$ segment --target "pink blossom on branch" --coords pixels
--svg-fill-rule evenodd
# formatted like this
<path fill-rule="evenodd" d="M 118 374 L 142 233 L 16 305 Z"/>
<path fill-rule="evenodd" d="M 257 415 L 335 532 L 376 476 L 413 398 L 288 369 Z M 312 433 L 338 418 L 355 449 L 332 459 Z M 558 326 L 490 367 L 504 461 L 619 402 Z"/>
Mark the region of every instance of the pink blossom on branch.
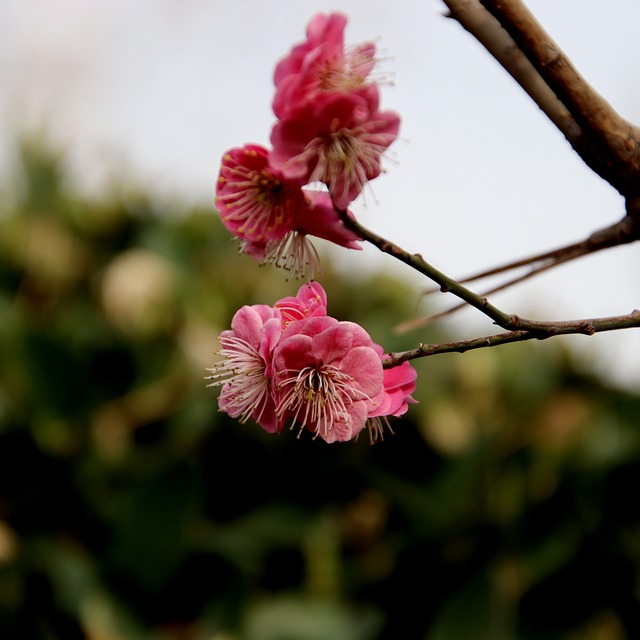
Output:
<path fill-rule="evenodd" d="M 274 353 L 274 391 L 278 417 L 285 422 L 290 420 L 302 430 L 308 429 L 327 442 L 346 441 L 355 438 L 365 427 L 369 413 L 384 394 L 382 364 L 371 339 L 364 329 L 355 323 L 341 322 L 328 316 L 320 316 L 293 322 L 284 330 L 281 341 Z"/>
<path fill-rule="evenodd" d="M 285 177 L 282 172 L 271 165 L 269 151 L 260 145 L 251 144 L 232 149 L 224 154 L 216 191 L 216 204 L 220 212 L 223 224 L 241 241 L 241 251 L 250 255 L 261 262 L 270 262 L 290 271 L 298 277 L 308 273 L 311 278 L 319 268 L 319 256 L 307 236 L 317 236 L 349 249 L 360 249 L 359 237 L 344 226 L 327 193 L 302 189 L 301 181 Z"/>
<path fill-rule="evenodd" d="M 244 424 L 250 418 L 256 422 L 267 432 L 278 432 L 283 426 L 277 418 L 272 390 L 272 354 L 279 341 L 282 329 L 280 310 L 263 305 L 242 306 L 233 317 L 231 330 L 223 331 L 219 339 L 221 348 L 218 353 L 224 358 L 209 370 L 210 374 L 207 379 L 214 380 L 207 386 L 223 386 L 219 398 L 219 408 Z"/>
<path fill-rule="evenodd" d="M 388 417 L 393 416 L 398 417 L 406 413 L 409 405 L 417 402 L 412 396 L 416 387 L 417 373 L 414 367 L 407 361 L 393 368 L 384 369 L 383 385 L 384 389 L 384 397 L 380 404 L 369 413 L 368 425 L 370 434 L 370 439 L 372 443 L 379 439 L 383 439 L 384 425 L 390 429 Z M 375 349 L 381 359 L 384 359 L 382 346 L 375 345 Z"/>
<path fill-rule="evenodd" d="M 300 181 L 288 179 L 270 165 L 268 149 L 256 144 L 248 144 L 241 147 L 231 149 L 224 154 L 217 182 L 215 203 L 220 213 L 223 224 L 237 237 L 248 243 L 265 244 L 280 240 L 291 230 L 294 219 L 304 199 Z"/>
<path fill-rule="evenodd" d="M 316 15 L 308 24 L 306 41 L 295 46 L 277 66 L 274 76 L 276 91 L 273 107 L 278 120 L 271 131 L 272 151 L 254 143 L 232 149 L 224 155 L 216 189 L 216 201 L 223 223 L 241 242 L 241 250 L 264 262 L 271 262 L 300 276 L 308 273 L 311 278 L 319 265 L 318 255 L 307 236 L 317 236 L 349 249 L 359 249 L 361 238 L 347 228 L 341 218 L 369 181 L 381 174 L 381 158 L 398 135 L 400 118 L 395 112 L 379 110 L 379 88 L 370 76 L 376 62 L 374 44 L 366 42 L 351 48 L 344 48 L 345 15 L 334 13 Z M 353 440 L 367 426 L 372 442 L 381 437 L 389 417 L 405 414 L 415 389 L 416 371 L 407 363 L 388 371 L 382 368 L 383 351 L 359 325 L 327 316 L 327 297 L 319 283 L 309 282 L 293 297 L 282 298 L 273 308 L 263 305 L 245 306 L 234 315 L 231 329 L 220 334 L 220 360 L 210 371 L 211 386 L 221 386 L 219 408 L 244 423 L 251 418 L 268 432 L 280 432 L 287 422 L 328 442 Z M 312 183 L 323 183 L 328 191 L 311 190 Z"/>
<path fill-rule="evenodd" d="M 346 441 L 356 438 L 366 426 L 369 430 L 371 443 L 382 438 L 384 425 L 388 426 L 388 417 L 404 415 L 409 403 L 415 402 L 411 396 L 415 388 L 416 373 L 409 363 L 385 371 L 382 366 L 383 348 L 374 343 L 364 329 L 355 323 L 339 321 L 327 315 L 327 299 L 325 291 L 318 282 L 302 285 L 295 296 L 282 298 L 272 308 L 265 305 L 244 306 L 233 317 L 231 330 L 222 332 L 220 339 L 222 360 L 210 369 L 210 386 L 222 386 L 219 401 L 220 409 L 243 423 L 252 418 L 267 432 L 280 432 L 288 422 L 292 427 L 310 431 L 327 442 Z"/>
<path fill-rule="evenodd" d="M 346 48 L 344 44 L 344 32 L 347 22 L 346 16 L 338 13 L 325 14 L 319 13 L 314 16 L 308 24 L 306 41 L 293 47 L 288 55 L 279 62 L 274 73 L 274 82 L 276 89 L 273 105 L 274 114 L 279 118 L 285 117 L 297 108 L 304 105 L 305 101 L 312 101 L 320 94 L 331 91 L 349 92 L 356 91 L 365 86 L 374 84 L 368 78 L 376 63 L 376 49 L 374 44 L 369 42 Z"/>
<path fill-rule="evenodd" d="M 272 166 L 288 179 L 304 182 L 323 182 L 328 188 L 334 204 L 339 209 L 344 210 L 361 192 L 367 183 L 381 174 L 381 157 L 398 135 L 400 118 L 394 111 L 379 111 L 376 87 L 370 87 L 357 93 L 329 93 L 313 102 L 308 103 L 276 122 L 271 133 L 272 152 L 271 157 Z"/>
<path fill-rule="evenodd" d="M 320 238 L 349 249 L 360 250 L 361 238 L 345 226 L 334 206 L 328 193 L 304 189 L 304 203 L 298 210 L 291 231 L 282 240 L 266 245 L 266 261 L 293 273 L 297 277 L 303 277 L 306 273 L 311 280 L 320 269 L 320 258 L 308 237 L 312 236 Z M 348 210 L 347 215 L 353 215 Z"/>
<path fill-rule="evenodd" d="M 296 229 L 301 233 L 321 238 L 348 249 L 361 250 L 362 239 L 355 233 L 347 228 L 341 220 L 330 195 L 327 191 L 304 189 L 308 211 L 301 210 L 301 214 L 296 222 Z M 354 217 L 351 211 L 347 210 L 347 214 L 350 218 Z"/>
<path fill-rule="evenodd" d="M 273 165 L 289 178 L 309 182 L 321 181 L 327 186 L 336 207 L 342 211 L 360 194 L 367 182 L 381 174 L 380 158 L 398 135 L 400 119 L 396 112 L 379 110 L 379 87 L 370 75 L 376 64 L 376 46 L 368 41 L 345 49 L 343 35 L 348 19 L 341 13 L 319 14 L 314 16 L 307 26 L 307 39 L 294 47 L 278 64 L 274 73 L 275 93 L 273 109 L 278 120 L 272 129 Z"/>
<path fill-rule="evenodd" d="M 326 293 L 321 285 L 316 282 L 311 282 L 302 286 L 295 297 L 286 297 L 276 302 L 275 307 L 280 312 L 283 326 L 285 327 L 292 322 L 309 317 L 323 316 L 327 316 L 327 298 Z"/>

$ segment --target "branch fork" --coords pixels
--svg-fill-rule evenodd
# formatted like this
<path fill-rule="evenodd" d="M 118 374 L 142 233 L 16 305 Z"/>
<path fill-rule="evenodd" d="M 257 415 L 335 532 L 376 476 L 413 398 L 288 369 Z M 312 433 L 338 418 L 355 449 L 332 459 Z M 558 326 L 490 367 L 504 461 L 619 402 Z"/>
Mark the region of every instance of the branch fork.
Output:
<path fill-rule="evenodd" d="M 616 223 L 592 233 L 584 240 L 483 271 L 460 280 L 453 279 L 431 265 L 419 254 L 412 254 L 361 225 L 344 211 L 336 209 L 345 226 L 373 245 L 432 280 L 437 286 L 426 293 L 438 291 L 455 295 L 461 303 L 444 312 L 402 324 L 402 330 L 414 328 L 468 305 L 484 314 L 504 331 L 493 335 L 441 344 L 420 344 L 413 350 L 389 355 L 384 365 L 391 368 L 411 359 L 447 352 L 461 352 L 513 342 L 571 334 L 593 335 L 598 332 L 640 327 L 640 311 L 636 309 L 627 315 L 567 321 L 535 321 L 503 312 L 488 300 L 487 295 L 503 289 L 568 261 L 608 248 L 640 240 L 640 129 L 623 118 L 580 75 L 560 48 L 545 31 L 521 0 L 442 0 L 448 9 L 447 17 L 455 20 L 484 46 L 551 120 L 586 164 L 625 198 L 625 216 Z M 486 277 L 509 272 L 528 266 L 524 275 L 513 277 L 483 294 L 474 293 L 466 284 Z"/>

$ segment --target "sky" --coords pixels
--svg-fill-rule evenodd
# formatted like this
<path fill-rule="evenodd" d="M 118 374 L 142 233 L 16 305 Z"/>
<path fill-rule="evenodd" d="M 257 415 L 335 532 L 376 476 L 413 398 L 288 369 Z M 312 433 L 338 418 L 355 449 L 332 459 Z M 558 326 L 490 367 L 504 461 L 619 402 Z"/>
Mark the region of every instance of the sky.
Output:
<path fill-rule="evenodd" d="M 442 0 L 351 0 L 340 2 L 321 0 L 77 0 L 0 0 L 0 171 L 7 168 L 17 131 L 42 130 L 67 152 L 71 173 L 89 194 L 98 194 L 114 179 L 132 180 L 162 197 L 174 197 L 200 204 L 211 204 L 221 155 L 229 148 L 251 142 L 267 145 L 274 118 L 271 108 L 273 67 L 302 38 L 308 20 L 318 11 L 340 10 L 349 16 L 346 42 L 376 41 L 380 54 L 380 69 L 388 81 L 382 88 L 382 108 L 396 110 L 402 117 L 401 134 L 384 161 L 387 170 L 351 208 L 364 225 L 411 251 L 419 252 L 432 264 L 454 278 L 579 240 L 623 217 L 621 196 L 586 167 L 540 110 L 477 42 L 454 21 L 445 18 Z M 528 6 L 589 82 L 627 119 L 640 124 L 640 86 L 636 80 L 640 70 L 637 0 L 529 0 Z M 559 320 L 625 314 L 640 306 L 640 247 L 631 244 L 578 260 L 491 298 L 503 311 L 541 320 Z M 607 381 L 640 390 L 640 329 L 595 335 L 562 338 L 575 351 L 576 362 L 592 365 Z M 429 285 L 403 266 L 369 246 L 363 253 L 341 251 L 334 256 L 345 273 L 381 269 L 416 282 L 416 290 Z M 494 332 L 476 310 L 466 310 L 442 326 L 452 339 Z M 436 304 L 443 309 L 454 300 L 441 295 Z"/>

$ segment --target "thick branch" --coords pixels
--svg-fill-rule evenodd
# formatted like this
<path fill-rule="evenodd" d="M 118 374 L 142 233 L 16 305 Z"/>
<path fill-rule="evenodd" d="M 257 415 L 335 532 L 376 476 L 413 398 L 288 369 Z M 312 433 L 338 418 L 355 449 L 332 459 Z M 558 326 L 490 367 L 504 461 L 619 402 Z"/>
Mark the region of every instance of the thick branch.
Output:
<path fill-rule="evenodd" d="M 640 191 L 640 130 L 621 117 L 603 97 L 594 90 L 576 70 L 568 58 L 541 26 L 521 0 L 479 0 L 498 21 L 567 109 L 582 131 L 581 139 L 572 144 L 585 162 L 627 198 L 636 196 Z"/>
<path fill-rule="evenodd" d="M 455 19 L 460 25 L 474 36 L 517 82 L 573 145 L 581 136 L 580 128 L 567 109 L 550 88 L 531 63 L 519 49 L 511 36 L 502 28 L 500 24 L 481 4 L 479 0 L 443 0 L 449 10 L 448 17 Z"/>
<path fill-rule="evenodd" d="M 545 339 L 553 336 L 574 334 L 591 335 L 600 332 L 640 327 L 640 310 L 635 310 L 627 315 L 559 322 L 528 322 L 531 329 L 523 330 L 515 330 L 489 336 L 437 344 L 421 344 L 413 350 L 389 354 L 382 365 L 386 368 L 392 368 L 406 361 L 438 354 L 456 352 L 462 353 L 472 350 L 534 339 Z"/>
<path fill-rule="evenodd" d="M 620 192 L 625 197 L 626 215 L 621 222 L 593 234 L 583 242 L 486 271 L 477 277 L 482 277 L 528 264 L 535 265 L 528 274 L 504 283 L 503 288 L 567 261 L 606 248 L 640 239 L 640 130 L 622 118 L 579 74 L 566 56 L 536 20 L 521 0 L 442 0 L 449 9 L 449 17 L 454 18 L 486 48 L 548 116 L 587 165 Z"/>

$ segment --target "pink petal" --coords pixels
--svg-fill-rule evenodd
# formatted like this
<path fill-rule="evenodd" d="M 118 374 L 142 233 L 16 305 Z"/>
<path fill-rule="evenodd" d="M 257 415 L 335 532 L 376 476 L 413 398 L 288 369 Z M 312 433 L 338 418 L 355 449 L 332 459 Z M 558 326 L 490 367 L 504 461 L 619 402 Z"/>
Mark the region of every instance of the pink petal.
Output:
<path fill-rule="evenodd" d="M 343 422 L 335 422 L 332 429 L 327 433 L 319 432 L 319 436 L 328 443 L 341 442 L 349 441 L 357 437 L 366 425 L 366 421 L 368 416 L 366 402 L 359 401 L 352 404 L 349 409 L 349 427 Z"/>
<path fill-rule="evenodd" d="M 361 250 L 362 248 L 359 243 L 363 240 L 356 234 L 345 227 L 336 210 L 329 194 L 326 192 L 306 190 L 305 193 L 310 201 L 310 207 L 297 217 L 296 224 L 298 229 L 303 233 L 325 239 L 346 248 Z"/>
<path fill-rule="evenodd" d="M 371 399 L 378 394 L 383 387 L 383 370 L 381 361 L 373 349 L 369 347 L 362 346 L 351 349 L 344 358 L 341 363 L 341 369 L 354 378 L 354 382 L 363 393 Z"/>
<path fill-rule="evenodd" d="M 331 364 L 344 358 L 351 348 L 353 343 L 353 336 L 347 327 L 344 326 L 345 323 L 338 323 L 316 335 L 313 340 L 313 353 L 319 360 L 326 364 Z"/>
<path fill-rule="evenodd" d="M 264 318 L 270 318 L 274 317 L 274 310 L 266 305 L 256 305 L 252 306 L 244 305 L 234 316 L 231 324 L 233 334 L 243 339 L 253 346 L 257 348 L 260 344 L 263 332 Z"/>

